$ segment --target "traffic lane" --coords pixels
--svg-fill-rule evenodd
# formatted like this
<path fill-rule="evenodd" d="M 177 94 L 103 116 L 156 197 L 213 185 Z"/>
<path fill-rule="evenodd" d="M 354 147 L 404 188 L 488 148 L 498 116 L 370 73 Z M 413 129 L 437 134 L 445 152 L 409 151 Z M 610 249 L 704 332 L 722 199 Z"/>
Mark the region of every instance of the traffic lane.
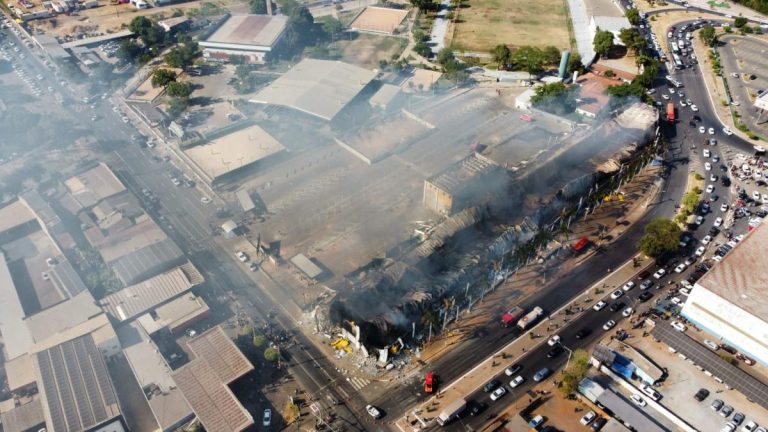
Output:
<path fill-rule="evenodd" d="M 687 177 L 687 170 L 680 168 L 680 161 L 669 163 L 669 175 L 666 182 L 666 188 L 659 194 L 657 203 L 651 205 L 643 216 L 635 223 L 628 227 L 625 233 L 608 246 L 610 253 L 600 253 L 549 287 L 530 296 L 521 306 L 528 309 L 538 305 L 546 311 L 555 311 L 599 280 L 607 275 L 607 270 L 619 267 L 636 253 L 637 243 L 644 233 L 644 225 L 657 217 L 669 217 L 674 214 L 674 206 L 683 194 Z M 437 372 L 443 382 L 451 382 L 463 375 L 481 361 L 492 355 L 515 339 L 518 335 L 501 326 L 495 320 L 486 324 L 476 331 L 475 335 L 455 349 L 449 351 L 430 364 L 428 368 Z M 390 412 L 402 413 L 409 405 L 399 402 L 409 400 L 412 396 L 407 390 L 399 390 L 374 399 L 373 404 L 382 407 Z M 674 129 L 664 125 L 662 132 L 674 142 Z M 687 155 L 687 149 L 682 148 L 682 156 Z"/>
<path fill-rule="evenodd" d="M 516 398 L 524 394 L 532 388 L 540 384 L 533 380 L 534 374 L 544 367 L 548 368 L 553 371 L 549 377 L 541 382 L 552 382 L 552 389 L 557 388 L 553 381 L 557 379 L 557 371 L 567 363 L 569 351 L 584 348 L 605 337 L 614 333 L 628 322 L 628 318 L 623 316 L 623 310 L 633 304 L 638 305 L 642 303 L 638 298 L 643 291 L 638 288 L 634 288 L 599 311 L 589 310 L 580 315 L 559 333 L 563 350 L 560 354 L 553 358 L 548 358 L 548 352 L 554 348 L 544 340 L 538 347 L 530 352 L 520 361 L 509 360 L 509 365 L 518 364 L 524 366 L 519 374 L 507 377 L 504 372 L 492 378 L 500 380 L 509 393 L 496 402 L 491 401 L 489 394 L 484 392 L 481 388 L 469 395 L 466 399 L 484 403 L 488 406 L 484 413 L 476 418 L 464 419 L 464 424 L 468 424 L 474 427 L 481 427 L 487 420 L 489 415 L 497 415 L 514 403 Z M 523 376 L 525 381 L 515 389 L 511 388 L 510 381 L 518 375 Z M 576 334 L 583 329 L 590 329 L 591 333 L 580 339 L 576 339 Z M 610 319 L 616 323 L 606 331 L 603 327 Z M 455 423 L 448 427 L 453 430 L 459 430 L 463 425 Z M 610 307 L 617 302 L 622 305 L 613 312 Z M 653 288 L 648 292 L 654 292 Z"/>

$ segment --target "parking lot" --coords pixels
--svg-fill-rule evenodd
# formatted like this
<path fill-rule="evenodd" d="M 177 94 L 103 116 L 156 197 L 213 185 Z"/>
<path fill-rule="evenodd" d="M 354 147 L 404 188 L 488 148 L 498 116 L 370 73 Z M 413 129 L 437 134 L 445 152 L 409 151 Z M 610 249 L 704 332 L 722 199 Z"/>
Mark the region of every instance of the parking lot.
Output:
<path fill-rule="evenodd" d="M 734 408 L 734 412 L 742 412 L 746 417 L 745 423 L 752 419 L 760 425 L 768 425 L 768 413 L 761 407 L 749 401 L 740 393 L 734 390 L 728 390 L 725 385 L 719 383 L 713 378 L 704 374 L 700 369 L 689 361 L 682 358 L 676 353 L 671 352 L 665 344 L 654 341 L 649 337 L 630 338 L 627 342 L 638 350 L 642 351 L 660 366 L 667 369 L 668 377 L 657 390 L 662 394 L 662 399 L 658 402 L 671 410 L 695 428 L 701 431 L 717 431 L 727 420 L 712 409 L 711 405 L 715 399 L 719 399 Z M 694 396 L 700 388 L 706 388 L 710 393 L 707 398 L 701 402 L 695 401 Z M 712 340 L 717 340 L 713 335 L 705 336 Z M 669 325 L 666 321 L 658 325 Z M 732 413 L 728 420 L 734 418 Z M 688 332 L 696 332 L 692 329 Z"/>
<path fill-rule="evenodd" d="M 722 64 L 725 72 L 724 76 L 728 84 L 733 102 L 738 105 L 733 109 L 741 116 L 741 120 L 751 129 L 764 136 L 768 134 L 768 115 L 762 115 L 758 124 L 759 114 L 753 106 L 754 101 L 761 91 L 768 91 L 768 43 L 756 39 L 734 36 L 726 36 L 720 39 L 724 44 L 719 50 Z"/>

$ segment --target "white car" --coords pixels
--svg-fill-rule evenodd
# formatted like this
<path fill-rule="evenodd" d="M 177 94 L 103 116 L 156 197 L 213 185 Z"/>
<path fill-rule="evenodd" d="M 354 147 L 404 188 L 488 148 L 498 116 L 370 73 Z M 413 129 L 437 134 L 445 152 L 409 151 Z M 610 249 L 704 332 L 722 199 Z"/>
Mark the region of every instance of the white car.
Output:
<path fill-rule="evenodd" d="M 703 245 L 707 245 L 711 242 L 712 238 L 712 236 L 710 235 L 706 235 L 701 241 L 701 242 Z"/>
<path fill-rule="evenodd" d="M 711 164 L 709 162 L 705 162 L 704 165 L 704 167 L 706 171 L 710 171 L 711 169 Z"/>
<path fill-rule="evenodd" d="M 734 72 L 735 73 L 731 73 L 731 76 L 735 78 L 739 78 L 739 74 Z"/>
<path fill-rule="evenodd" d="M 768 194 L 762 194 L 762 201 L 764 204 L 768 204 Z"/>
<path fill-rule="evenodd" d="M 710 127 L 709 129 L 708 127 L 708 134 L 710 135 L 714 135 L 715 133 L 715 132 L 714 128 Z"/>
<path fill-rule="evenodd" d="M 731 135 L 734 133 L 727 127 L 725 127 L 721 130 L 727 135 Z"/>
<path fill-rule="evenodd" d="M 515 388 L 517 387 L 524 382 L 524 377 L 520 376 L 516 376 L 513 380 L 510 381 L 510 386 L 511 388 Z"/>
<path fill-rule="evenodd" d="M 758 426 L 754 421 L 750 421 L 748 422 L 742 426 L 742 431 L 745 432 L 754 432 L 758 427 Z"/>
<path fill-rule="evenodd" d="M 672 297 L 671 300 L 672 303 L 676 305 L 680 305 L 682 302 L 682 300 L 678 297 Z"/>
<path fill-rule="evenodd" d="M 589 425 L 592 421 L 594 421 L 597 416 L 597 414 L 593 411 L 589 411 L 588 413 L 583 416 L 580 420 L 580 424 L 585 426 Z"/>
<path fill-rule="evenodd" d="M 753 191 L 752 196 L 753 200 L 757 201 L 761 200 L 761 194 L 757 191 Z"/>
<path fill-rule="evenodd" d="M 712 193 L 714 192 L 714 186 L 713 184 L 709 184 L 706 188 L 706 192 L 711 194 Z"/>
<path fill-rule="evenodd" d="M 665 100 L 669 100 L 670 99 L 669 95 L 665 94 L 662 94 L 662 98 Z"/>
<path fill-rule="evenodd" d="M 703 149 L 702 152 L 703 156 L 707 158 L 711 157 L 711 151 L 708 149 Z"/>
<path fill-rule="evenodd" d="M 653 277 L 656 279 L 660 279 L 665 276 L 666 272 L 666 270 L 662 268 L 659 268 L 653 275 Z"/>
<path fill-rule="evenodd" d="M 710 181 L 715 182 L 718 180 L 718 176 L 715 174 L 711 174 L 710 177 Z"/>
<path fill-rule="evenodd" d="M 271 409 L 265 409 L 263 413 L 263 426 L 268 427 L 266 426 L 270 426 L 271 422 Z"/>
<path fill-rule="evenodd" d="M 671 324 L 671 325 L 674 329 L 678 331 L 683 332 L 687 330 L 687 328 L 685 325 L 678 321 L 673 321 Z"/>
<path fill-rule="evenodd" d="M 674 88 L 670 88 L 669 91 L 670 94 L 675 94 L 676 92 Z"/>
<path fill-rule="evenodd" d="M 683 263 L 681 263 L 674 269 L 675 273 L 681 273 L 688 267 Z"/>
<path fill-rule="evenodd" d="M 506 388 L 503 386 L 501 386 L 495 390 L 491 393 L 490 398 L 493 402 L 503 397 L 507 392 Z"/>
<path fill-rule="evenodd" d="M 696 106 L 698 105 L 692 104 L 690 107 L 692 111 L 697 112 L 699 111 L 698 107 Z"/>
<path fill-rule="evenodd" d="M 637 405 L 641 407 L 647 406 L 647 402 L 638 394 L 634 394 L 630 396 L 630 399 Z"/>
<path fill-rule="evenodd" d="M 720 227 L 722 225 L 723 221 L 722 217 L 719 217 L 715 219 L 714 224 L 715 227 Z"/>
<path fill-rule="evenodd" d="M 700 257 L 704 254 L 706 250 L 705 246 L 701 246 L 695 251 L 695 255 L 699 257 Z"/>
<path fill-rule="evenodd" d="M 697 225 L 701 225 L 704 221 L 704 217 L 702 216 L 697 216 L 695 219 L 695 224 Z"/>
<path fill-rule="evenodd" d="M 241 251 L 237 251 L 236 254 L 236 258 L 237 256 L 238 260 L 244 263 L 248 261 L 248 255 Z"/>
<path fill-rule="evenodd" d="M 681 107 L 685 107 L 687 106 L 685 101 L 681 100 L 679 104 L 680 104 Z"/>
<path fill-rule="evenodd" d="M 619 298 L 624 295 L 624 292 L 621 290 L 617 290 L 613 292 L 610 297 L 611 299 L 615 300 Z"/>
<path fill-rule="evenodd" d="M 624 292 L 629 291 L 635 287 L 635 283 L 633 281 L 629 281 L 623 285 L 623 290 L 626 291 Z"/>
<path fill-rule="evenodd" d="M 213 201 L 209 198 L 204 196 L 200 198 L 201 203 L 206 204 L 210 203 Z"/>
<path fill-rule="evenodd" d="M 548 341 L 548 345 L 550 346 L 554 346 L 560 343 L 561 339 L 559 335 L 553 335 Z"/>
<path fill-rule="evenodd" d="M 174 177 L 172 179 L 171 177 L 171 182 L 176 186 L 180 186 L 181 184 L 181 182 L 178 178 Z"/>
<path fill-rule="evenodd" d="M 646 385 L 642 385 L 640 388 L 642 392 L 653 400 L 658 402 L 661 398 L 661 394 L 654 389 L 650 386 Z"/>
<path fill-rule="evenodd" d="M 371 405 L 367 405 L 366 407 L 366 411 L 367 411 L 369 415 L 375 419 L 379 419 L 381 416 L 381 411 L 377 408 L 376 407 Z"/>
<path fill-rule="evenodd" d="M 593 307 L 593 308 L 595 311 L 599 311 L 603 309 L 607 306 L 607 303 L 603 301 L 598 301 Z"/>
<path fill-rule="evenodd" d="M 614 327 L 616 324 L 617 323 L 613 320 L 609 320 L 604 324 L 602 328 L 607 331 Z"/>
<path fill-rule="evenodd" d="M 629 308 L 624 309 L 622 313 L 622 316 L 625 317 L 629 317 L 633 312 L 633 308 L 631 307 L 627 307 Z"/>
<path fill-rule="evenodd" d="M 699 133 L 702 134 L 706 133 L 706 130 L 704 126 L 700 126 L 699 129 Z"/>

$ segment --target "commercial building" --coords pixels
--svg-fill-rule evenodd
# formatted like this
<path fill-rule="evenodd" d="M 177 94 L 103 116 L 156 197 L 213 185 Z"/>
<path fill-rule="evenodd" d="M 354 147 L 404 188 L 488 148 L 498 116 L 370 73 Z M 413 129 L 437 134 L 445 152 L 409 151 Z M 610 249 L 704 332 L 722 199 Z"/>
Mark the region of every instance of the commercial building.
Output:
<path fill-rule="evenodd" d="M 273 51 L 285 32 L 288 17 L 281 15 L 234 15 L 226 19 L 215 32 L 204 41 L 199 42 L 203 50 L 203 58 L 214 61 L 229 61 L 232 56 L 240 56 L 245 59 L 247 63 L 264 63 L 266 56 Z"/>
<path fill-rule="evenodd" d="M 577 100 L 578 104 L 576 109 L 576 113 L 592 119 L 596 118 L 608 105 L 610 98 L 605 92 L 608 87 L 612 85 L 618 85 L 622 82 L 604 77 L 592 73 L 588 73 L 578 77 L 577 82 L 579 89 Z"/>
<path fill-rule="evenodd" d="M 405 9 L 396 9 L 372 6 L 368 6 L 360 12 L 350 25 L 350 29 L 362 32 L 391 35 L 396 33 L 409 11 Z"/>
<path fill-rule="evenodd" d="M 719 340 L 732 346 L 764 365 L 768 365 L 768 273 L 758 270 L 765 267 L 768 262 L 768 225 L 762 224 L 749 233 L 738 245 L 695 284 L 682 309 L 682 315 L 699 327 L 716 336 Z"/>
<path fill-rule="evenodd" d="M 253 370 L 253 366 L 245 357 L 224 332 L 221 327 L 217 326 L 189 340 L 187 344 L 195 359 L 173 372 L 173 378 L 200 421 L 208 432 L 239 432 L 253 425 L 253 418 L 237 399 L 228 386 Z"/>
<path fill-rule="evenodd" d="M 258 168 L 258 163 L 263 163 L 285 151 L 284 146 L 262 128 L 256 125 L 252 125 L 208 142 L 183 150 L 192 162 L 196 172 L 211 185 L 219 183 L 235 176 L 239 173 L 250 168 Z"/>
<path fill-rule="evenodd" d="M 477 153 L 473 153 L 451 166 L 424 181 L 423 202 L 426 207 L 443 215 L 451 215 L 481 201 L 485 196 L 488 184 L 497 182 L 507 174 L 504 169 L 495 162 Z"/>
<path fill-rule="evenodd" d="M 321 60 L 305 58 L 280 77 L 255 95 L 251 102 L 285 107 L 296 110 L 327 121 L 331 121 L 367 87 L 376 76 L 377 72 L 338 61 Z"/>
<path fill-rule="evenodd" d="M 626 425 L 631 425 L 634 430 L 646 432 L 663 432 L 667 430 L 659 424 L 643 410 L 641 410 L 626 398 L 612 389 L 603 387 L 594 380 L 585 377 L 579 384 L 578 391 L 592 402 L 597 404 L 612 416 Z"/>
<path fill-rule="evenodd" d="M 649 358 L 629 345 L 615 339 L 602 341 L 605 344 L 599 344 L 593 349 L 592 357 L 594 361 L 603 364 L 618 374 L 629 380 L 637 378 L 649 385 L 653 385 L 662 379 L 665 374 L 662 368 L 657 365 Z"/>

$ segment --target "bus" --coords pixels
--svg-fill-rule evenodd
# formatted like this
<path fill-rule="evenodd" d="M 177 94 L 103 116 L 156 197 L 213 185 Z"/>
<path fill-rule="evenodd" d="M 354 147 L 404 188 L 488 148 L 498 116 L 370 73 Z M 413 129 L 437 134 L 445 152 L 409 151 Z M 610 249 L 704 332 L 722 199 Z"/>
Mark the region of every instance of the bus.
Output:
<path fill-rule="evenodd" d="M 675 65 L 677 69 L 682 69 L 683 67 L 683 65 L 680 58 L 677 54 L 673 54 L 673 60 Z"/>

